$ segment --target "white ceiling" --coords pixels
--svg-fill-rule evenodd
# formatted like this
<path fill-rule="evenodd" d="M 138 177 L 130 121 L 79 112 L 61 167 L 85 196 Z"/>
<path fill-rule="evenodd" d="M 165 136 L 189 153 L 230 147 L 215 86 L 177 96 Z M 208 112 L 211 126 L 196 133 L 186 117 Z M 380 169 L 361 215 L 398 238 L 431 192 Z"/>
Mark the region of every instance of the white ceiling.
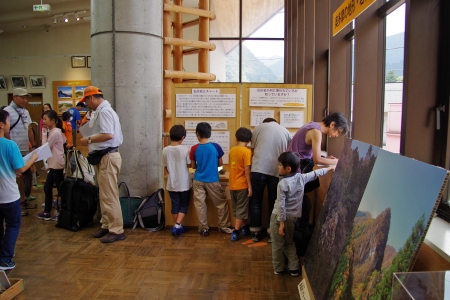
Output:
<path fill-rule="evenodd" d="M 49 29 L 62 26 L 68 26 L 80 24 L 82 22 L 89 22 L 90 12 L 90 0 L 0 0 L 0 29 L 4 34 L 8 34 L 28 31 Z M 57 24 L 53 23 L 53 16 L 61 14 L 85 11 L 87 12 L 78 16 L 87 18 L 76 22 L 74 14 L 68 16 L 70 22 L 64 23 L 61 16 L 57 18 Z M 42 4 L 51 4 L 51 13 L 33 12 L 33 5 Z M 193 7 L 198 7 L 198 0 L 184 0 L 182 6 Z M 156 0 L 146 0 L 149 1 L 158 1 Z M 157 0 L 162 2 L 164 0 Z"/>
<path fill-rule="evenodd" d="M 51 5 L 51 12 L 47 13 L 39 12 L 33 12 L 33 5 L 37 4 L 41 4 L 41 0 L 9 0 L 7 1 L 1 1 L 0 8 L 0 30 L 5 34 L 36 30 L 44 30 L 44 26 L 49 26 L 50 30 L 53 27 L 77 25 L 77 22 L 73 14 L 69 16 L 69 23 L 62 22 L 62 17 L 57 18 L 60 22 L 54 24 L 52 21 L 54 15 L 69 13 L 73 12 L 86 11 L 86 13 L 80 14 L 80 17 L 90 17 L 90 0 L 42 0 L 42 4 L 47 4 Z M 79 20 L 78 22 L 88 22 L 88 20 Z"/>

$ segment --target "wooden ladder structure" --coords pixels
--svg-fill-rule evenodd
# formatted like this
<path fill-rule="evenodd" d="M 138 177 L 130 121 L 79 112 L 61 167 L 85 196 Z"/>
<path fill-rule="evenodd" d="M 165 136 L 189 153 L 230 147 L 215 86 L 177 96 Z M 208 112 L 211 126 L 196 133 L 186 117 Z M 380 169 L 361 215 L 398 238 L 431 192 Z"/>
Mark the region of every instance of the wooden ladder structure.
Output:
<path fill-rule="evenodd" d="M 163 85 L 163 98 L 164 120 L 163 128 L 164 132 L 169 132 L 171 125 L 171 111 L 172 83 L 194 82 L 203 83 L 207 83 L 216 79 L 216 75 L 208 73 L 209 69 L 209 51 L 215 50 L 216 46 L 209 41 L 209 21 L 215 19 L 215 14 L 209 11 L 209 0 L 199 0 L 199 8 L 182 7 L 183 0 L 173 0 L 173 5 L 170 0 L 164 0 L 163 13 L 163 35 L 164 39 L 163 46 L 163 68 L 164 72 Z M 183 55 L 198 54 L 198 72 L 187 72 L 183 71 Z M 199 36 L 198 40 L 187 40 L 183 39 L 183 29 L 198 25 L 199 29 Z M 198 19 L 184 23 L 182 21 L 182 14 L 188 14 L 198 16 Z M 170 69 L 172 55 L 173 57 L 173 70 Z M 174 14 L 174 19 L 172 23 L 171 16 L 172 11 Z M 191 48 L 183 50 L 183 46 L 187 46 Z M 172 35 L 172 24 L 173 26 L 173 38 Z"/>

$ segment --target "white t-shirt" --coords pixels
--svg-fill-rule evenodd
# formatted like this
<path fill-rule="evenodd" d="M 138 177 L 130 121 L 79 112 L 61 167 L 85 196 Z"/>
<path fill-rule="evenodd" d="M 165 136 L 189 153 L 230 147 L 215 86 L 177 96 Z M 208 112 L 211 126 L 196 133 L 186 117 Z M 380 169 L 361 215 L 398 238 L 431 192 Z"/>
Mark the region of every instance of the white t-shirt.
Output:
<path fill-rule="evenodd" d="M 191 163 L 189 156 L 189 147 L 182 145 L 176 146 L 168 146 L 163 149 L 163 164 L 168 170 L 169 174 L 166 186 L 167 190 L 177 192 L 188 191 L 192 186 L 192 180 L 187 165 Z"/>
<path fill-rule="evenodd" d="M 85 126 L 93 127 L 93 135 L 100 133 L 104 133 L 113 134 L 113 138 L 107 141 L 100 143 L 96 143 L 88 144 L 89 151 L 105 149 L 109 147 L 119 147 L 123 141 L 123 137 L 121 129 L 121 125 L 117 114 L 112 108 L 110 104 L 107 100 L 104 100 L 91 115 L 91 119 Z"/>

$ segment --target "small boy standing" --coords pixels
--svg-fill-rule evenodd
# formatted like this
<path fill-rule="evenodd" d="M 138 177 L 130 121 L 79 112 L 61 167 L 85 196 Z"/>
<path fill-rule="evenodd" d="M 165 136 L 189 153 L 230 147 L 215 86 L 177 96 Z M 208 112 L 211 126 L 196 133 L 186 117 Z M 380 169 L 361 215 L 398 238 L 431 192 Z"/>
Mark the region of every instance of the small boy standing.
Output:
<path fill-rule="evenodd" d="M 170 231 L 173 236 L 181 235 L 186 231 L 181 224 L 186 214 L 189 203 L 190 190 L 192 186 L 192 182 L 190 177 L 189 168 L 191 161 L 189 157 L 189 149 L 187 146 L 181 145 L 186 136 L 186 129 L 181 125 L 174 125 L 170 130 L 170 145 L 163 149 L 163 164 L 166 172 L 168 173 L 168 177 L 166 189 L 168 190 L 171 199 L 172 207 L 171 212 L 173 216 L 175 224 L 174 226 Z"/>
<path fill-rule="evenodd" d="M 218 211 L 218 220 L 219 232 L 226 233 L 231 233 L 230 222 L 230 217 L 229 213 L 228 202 L 223 189 L 219 182 L 218 167 L 223 165 L 222 158 L 224 153 L 221 147 L 216 143 L 208 142 L 211 135 L 211 125 L 205 122 L 199 122 L 196 128 L 196 134 L 199 144 L 192 146 L 190 153 L 191 167 L 196 170 L 194 176 L 193 184 L 194 202 L 197 214 L 199 227 L 198 230 L 201 235 L 205 236 L 209 236 L 209 229 L 207 221 L 207 212 L 206 197 L 208 196 Z"/>
<path fill-rule="evenodd" d="M 251 140 L 252 136 L 252 132 L 246 128 L 242 127 L 237 130 L 235 134 L 237 145 L 231 148 L 229 155 L 230 172 L 229 181 L 230 194 L 232 202 L 233 216 L 236 218 L 235 227 L 231 235 L 231 241 L 238 241 L 241 229 L 241 227 L 243 231 L 242 235 L 246 235 L 245 228 L 246 223 L 245 222 L 248 218 L 248 211 L 249 199 L 252 195 L 252 190 L 250 177 L 251 169 L 251 159 L 252 155 L 251 150 L 246 147 Z"/>
<path fill-rule="evenodd" d="M 38 155 L 34 152 L 30 160 L 24 163 L 20 150 L 15 142 L 5 138 L 5 133 L 8 134 L 10 129 L 9 113 L 4 110 L 0 110 L 0 246 L 0 270 L 8 270 L 16 268 L 13 260 L 14 250 L 21 224 L 21 217 L 20 194 L 16 180 L 16 172 L 20 174 L 29 169 L 37 159 Z"/>
<path fill-rule="evenodd" d="M 62 127 L 64 131 L 64 134 L 66 138 L 66 144 L 64 145 L 65 149 L 69 149 L 73 147 L 73 141 L 71 120 L 72 116 L 72 115 L 67 111 L 62 114 Z"/>
<path fill-rule="evenodd" d="M 326 174 L 329 170 L 334 170 L 335 165 L 328 168 L 319 169 L 305 174 L 297 173 L 300 164 L 300 160 L 297 154 L 293 152 L 283 152 L 278 159 L 278 170 L 280 175 L 285 177 L 279 181 L 277 188 L 277 196 L 270 220 L 270 226 L 272 242 L 272 254 L 274 273 L 278 275 L 283 273 L 285 265 L 283 255 L 283 251 L 288 259 L 288 267 L 290 274 L 294 277 L 299 276 L 299 261 L 296 252 L 295 244 L 293 239 L 295 222 L 296 218 L 301 216 L 304 191 L 304 187 L 306 183 Z"/>

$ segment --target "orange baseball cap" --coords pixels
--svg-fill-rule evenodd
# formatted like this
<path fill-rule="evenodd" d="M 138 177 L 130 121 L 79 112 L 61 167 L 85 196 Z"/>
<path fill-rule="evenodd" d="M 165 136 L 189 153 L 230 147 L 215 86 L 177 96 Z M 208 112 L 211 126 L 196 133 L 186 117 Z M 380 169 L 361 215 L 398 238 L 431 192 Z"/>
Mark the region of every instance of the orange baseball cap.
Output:
<path fill-rule="evenodd" d="M 81 102 L 85 102 L 85 98 L 88 96 L 94 95 L 103 94 L 101 90 L 98 88 L 94 86 L 89 86 L 85 88 L 83 92 L 83 98 L 79 101 Z"/>

